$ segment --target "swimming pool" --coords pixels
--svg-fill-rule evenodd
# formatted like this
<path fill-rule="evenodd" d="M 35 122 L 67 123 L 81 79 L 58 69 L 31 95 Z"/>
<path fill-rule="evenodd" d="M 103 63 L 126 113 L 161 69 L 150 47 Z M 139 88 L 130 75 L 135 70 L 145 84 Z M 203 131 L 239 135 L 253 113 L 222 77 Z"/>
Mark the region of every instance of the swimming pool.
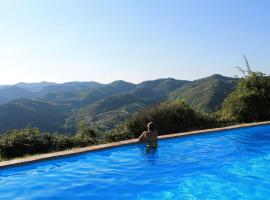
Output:
<path fill-rule="evenodd" d="M 227 131 L 163 140 L 159 142 L 159 147 L 157 151 L 146 152 L 144 145 L 140 144 L 129 145 L 101 151 L 91 152 L 67 158 L 56 159 L 23 166 L 0 170 L 0 199 L 95 199 L 129 199 L 211 199 L 266 199 L 270 197 L 270 125 L 264 125 L 255 127 L 236 129 Z"/>

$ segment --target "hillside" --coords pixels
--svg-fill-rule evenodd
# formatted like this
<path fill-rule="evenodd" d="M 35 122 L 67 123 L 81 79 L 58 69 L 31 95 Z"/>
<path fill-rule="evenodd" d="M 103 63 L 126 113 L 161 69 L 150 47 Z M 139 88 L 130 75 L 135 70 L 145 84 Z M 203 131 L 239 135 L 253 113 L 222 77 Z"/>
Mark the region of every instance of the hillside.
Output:
<path fill-rule="evenodd" d="M 74 111 L 66 121 L 66 128 L 73 130 L 75 129 L 74 125 L 77 125 L 80 121 L 84 121 L 91 126 L 96 128 L 101 131 L 105 131 L 115 127 L 120 123 L 126 120 L 130 115 L 139 110 L 143 108 L 163 101 L 167 99 L 167 95 L 175 89 L 183 85 L 189 81 L 182 81 L 169 78 L 167 79 L 161 79 L 150 81 L 143 82 L 137 85 L 132 84 L 127 87 L 129 85 L 127 83 L 122 81 L 117 83 L 118 87 L 117 91 L 114 95 L 103 98 L 91 104 L 82 107 Z M 122 87 L 121 94 L 119 89 L 119 85 L 123 86 Z M 115 83 L 111 84 L 110 83 L 110 87 L 116 86 Z M 105 91 L 109 88 L 106 87 L 106 90 L 102 90 L 105 88 L 100 88 L 99 90 Z M 113 94 L 109 90 L 107 94 Z M 95 95 L 98 93 L 94 93 Z"/>
<path fill-rule="evenodd" d="M 21 82 L 14 85 L 21 88 L 23 88 L 32 92 L 38 92 L 42 90 L 43 88 L 54 85 L 58 85 L 55 83 L 50 82 L 42 81 L 44 82 L 34 83 L 29 83 Z"/>
<path fill-rule="evenodd" d="M 84 121 L 92 127 L 96 128 L 101 131 L 108 130 L 114 128 L 118 124 L 122 122 L 126 119 L 133 113 L 137 111 L 143 107 L 147 105 L 147 103 L 131 95 L 131 94 L 126 93 L 124 94 L 120 94 L 116 95 L 106 98 L 100 100 L 95 103 L 81 108 L 73 112 L 73 113 L 66 121 L 66 127 L 73 130 L 77 127 L 73 127 L 78 125 L 80 121 Z"/>
<path fill-rule="evenodd" d="M 149 88 L 157 91 L 162 93 L 163 94 L 167 94 L 169 92 L 173 91 L 178 88 L 179 88 L 185 84 L 190 82 L 191 81 L 182 80 L 178 80 L 171 78 L 167 78 L 165 79 L 160 79 L 149 81 L 145 81 L 139 84 L 137 88 Z"/>
<path fill-rule="evenodd" d="M 197 80 L 186 84 L 182 87 L 176 90 L 169 95 L 171 100 L 177 99 L 181 99 L 183 100 L 196 110 L 202 112 L 208 112 L 208 113 L 216 111 L 221 105 L 223 101 L 234 89 L 236 85 L 238 80 L 234 78 L 226 77 L 219 75 L 214 75 L 209 77 Z"/>
<path fill-rule="evenodd" d="M 80 91 L 87 90 L 95 89 L 103 86 L 104 85 L 96 82 L 69 82 L 60 84 L 56 83 L 47 82 L 33 83 L 26 83 L 22 82 L 14 85 L 9 86 L 5 85 L 0 86 L 0 105 L 9 101 L 22 98 L 39 99 L 45 101 L 57 102 L 58 99 L 62 100 L 65 99 L 69 99 L 71 95 L 76 99 L 80 98 Z"/>
<path fill-rule="evenodd" d="M 14 86 L 7 86 L 9 87 L 5 87 L 1 89 L 0 90 L 0 105 L 7 102 L 15 99 L 24 98 L 31 98 L 35 95 L 32 92 L 26 89 L 20 87 Z"/>
<path fill-rule="evenodd" d="M 61 126 L 63 125 L 66 115 L 65 108 L 60 106 L 53 105 L 45 102 L 28 100 L 29 99 L 22 99 L 18 100 L 15 100 L 0 106 L 0 134 L 7 130 L 16 128 L 17 129 L 26 127 L 28 125 L 39 127 L 42 131 L 52 131 L 50 132 L 61 130 Z"/>
<path fill-rule="evenodd" d="M 91 81 L 89 82 L 70 82 L 59 84 L 54 84 L 48 85 L 42 88 L 37 95 L 41 97 L 45 96 L 46 94 L 53 93 L 59 93 L 77 91 L 87 89 L 93 89 L 98 88 L 103 86 L 104 85 L 96 82 Z"/>
<path fill-rule="evenodd" d="M 5 87 L 9 87 L 9 85 L 0 85 L 0 89 L 7 88 Z"/>
<path fill-rule="evenodd" d="M 58 104 L 66 104 L 71 105 L 75 107 L 79 107 L 91 104 L 99 100 L 116 94 L 121 93 L 127 92 L 135 88 L 135 84 L 130 83 L 123 81 L 116 81 L 109 84 L 104 85 L 100 84 L 97 85 L 95 84 L 90 87 L 88 84 L 89 88 L 83 87 L 72 87 L 73 89 L 72 90 L 70 86 L 68 90 L 66 86 L 54 86 L 55 89 L 49 91 L 48 88 L 45 88 L 47 92 L 41 91 L 39 95 L 41 100 L 52 102 Z M 56 90 L 60 90 L 57 93 Z M 46 95 L 41 95 L 41 94 L 45 94 Z"/>
<path fill-rule="evenodd" d="M 13 128 L 20 128 L 30 124 L 38 127 L 45 131 L 53 131 L 58 130 L 69 133 L 74 133 L 80 121 L 84 121 L 91 126 L 103 132 L 111 129 L 127 119 L 133 113 L 147 106 L 154 105 L 167 100 L 172 101 L 178 99 L 182 99 L 198 111 L 207 112 L 213 112 L 217 110 L 223 101 L 233 90 L 237 82 L 237 79 L 226 77 L 219 75 L 213 75 L 213 76 L 198 80 L 190 81 L 177 80 L 170 78 L 147 81 L 137 84 L 121 81 L 116 81 L 109 84 L 101 84 L 94 82 L 73 82 L 61 84 L 57 84 L 41 87 L 38 83 L 27 87 L 41 88 L 39 92 L 33 92 L 17 86 L 4 87 L 0 92 L 3 103 L 14 99 L 18 99 L 0 106 L 1 125 L 0 123 L 0 132 Z M 17 98 L 29 97 L 31 100 Z"/>

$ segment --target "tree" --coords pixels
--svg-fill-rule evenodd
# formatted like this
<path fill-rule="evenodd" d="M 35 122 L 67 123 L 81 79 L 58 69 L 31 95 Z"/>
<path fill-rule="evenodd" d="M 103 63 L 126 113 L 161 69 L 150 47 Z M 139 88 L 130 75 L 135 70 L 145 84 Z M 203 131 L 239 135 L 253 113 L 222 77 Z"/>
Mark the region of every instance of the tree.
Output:
<path fill-rule="evenodd" d="M 247 70 L 243 70 L 242 68 L 239 68 L 244 75 L 244 77 L 240 80 L 238 85 L 233 93 L 232 93 L 225 99 L 219 112 L 220 119 L 223 121 L 249 122 L 256 121 L 261 121 L 270 119 L 270 77 L 265 75 L 261 72 L 256 72 L 252 71 L 246 58 L 244 56 Z"/>
<path fill-rule="evenodd" d="M 92 138 L 92 139 L 97 137 L 95 130 L 94 130 L 87 125 L 83 120 L 82 122 L 80 122 L 78 130 L 76 134 L 77 137 L 83 138 L 87 139 L 85 138 Z"/>
<path fill-rule="evenodd" d="M 166 134 L 173 133 L 181 131 L 185 131 L 192 130 L 209 127 L 213 125 L 212 121 L 206 117 L 194 111 L 189 105 L 184 102 L 180 100 L 169 102 L 165 102 L 153 107 L 147 108 L 133 115 L 126 123 L 126 132 L 133 133 L 134 137 L 138 137 L 145 129 L 146 131 L 146 126 L 148 122 L 153 121 L 160 135 L 161 134 Z"/>

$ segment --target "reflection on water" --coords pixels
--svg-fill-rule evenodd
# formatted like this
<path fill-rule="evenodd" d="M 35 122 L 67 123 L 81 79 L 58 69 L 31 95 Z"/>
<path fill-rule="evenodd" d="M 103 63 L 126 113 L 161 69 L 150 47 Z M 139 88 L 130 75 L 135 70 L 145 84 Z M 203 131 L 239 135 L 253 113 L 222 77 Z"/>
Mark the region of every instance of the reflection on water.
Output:
<path fill-rule="evenodd" d="M 145 157 L 145 160 L 153 165 L 158 163 L 158 148 L 151 148 L 145 145 L 141 145 L 138 147 L 141 153 L 141 155 L 144 159 Z"/>

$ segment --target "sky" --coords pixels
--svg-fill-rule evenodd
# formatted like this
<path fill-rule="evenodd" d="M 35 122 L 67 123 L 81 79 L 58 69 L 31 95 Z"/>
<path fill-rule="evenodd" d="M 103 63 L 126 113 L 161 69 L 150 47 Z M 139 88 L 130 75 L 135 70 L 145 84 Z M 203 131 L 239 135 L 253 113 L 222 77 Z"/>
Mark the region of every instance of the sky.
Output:
<path fill-rule="evenodd" d="M 54 82 L 83 81 L 97 81 L 103 83 L 108 83 L 117 80 L 124 80 L 136 83 L 146 80 L 171 77 L 178 79 L 191 80 L 202 78 L 215 74 L 230 76 L 240 75 L 235 66 L 244 66 L 243 53 L 247 56 L 253 71 L 260 71 L 270 74 L 270 11 L 270 0 L 130 0 L 0 0 L 0 84 L 13 84 L 19 82 L 31 82 L 50 81 Z"/>

